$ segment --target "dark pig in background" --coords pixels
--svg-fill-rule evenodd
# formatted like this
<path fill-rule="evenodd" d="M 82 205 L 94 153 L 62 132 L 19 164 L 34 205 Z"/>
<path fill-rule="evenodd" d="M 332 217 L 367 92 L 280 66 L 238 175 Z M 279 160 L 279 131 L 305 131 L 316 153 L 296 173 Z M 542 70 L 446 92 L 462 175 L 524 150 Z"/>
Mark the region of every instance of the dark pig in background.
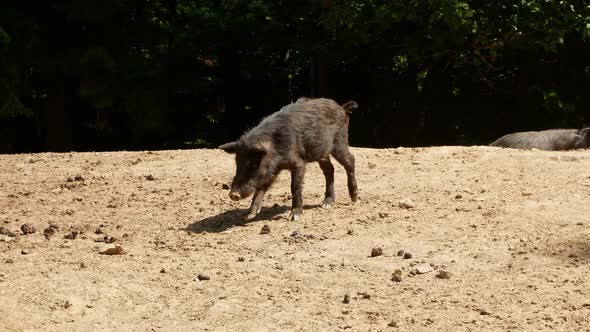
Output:
<path fill-rule="evenodd" d="M 264 195 L 273 183 L 281 170 L 289 170 L 291 175 L 292 210 L 290 220 L 296 220 L 301 217 L 303 204 L 302 197 L 303 181 L 307 162 L 318 162 L 326 179 L 326 189 L 323 207 L 328 208 L 332 206 L 335 200 L 334 185 L 334 167 L 330 160 L 330 154 L 345 168 L 348 179 L 348 189 L 351 200 L 355 202 L 359 198 L 355 174 L 355 159 L 349 150 L 348 139 L 349 113 L 358 106 L 356 102 L 350 101 L 341 106 L 331 99 L 321 98 L 300 98 L 294 103 L 285 106 L 279 111 L 263 119 L 258 126 L 245 133 L 236 141 L 222 145 L 218 148 L 236 155 L 236 173 L 233 179 L 229 195 L 232 200 L 239 200 L 255 194 L 245 220 L 253 219 L 260 211 Z"/>
<path fill-rule="evenodd" d="M 510 134 L 503 136 L 489 145 L 491 146 L 524 149 L 530 149 L 534 148 L 542 150 L 555 151 L 590 148 L 590 134 L 589 136 L 590 126 L 582 129 L 554 129 L 542 131 L 519 132 Z"/>

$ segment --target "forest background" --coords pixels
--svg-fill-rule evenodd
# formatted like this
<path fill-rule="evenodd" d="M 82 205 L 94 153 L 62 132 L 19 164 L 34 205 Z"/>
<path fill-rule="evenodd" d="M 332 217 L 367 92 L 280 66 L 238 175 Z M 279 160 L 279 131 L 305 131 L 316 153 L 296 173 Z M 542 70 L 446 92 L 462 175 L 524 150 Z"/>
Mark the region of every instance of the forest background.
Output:
<path fill-rule="evenodd" d="M 351 116 L 350 145 L 373 147 L 485 144 L 504 134 L 515 131 L 564 127 L 579 128 L 590 123 L 590 6 L 583 1 L 520 0 L 470 1 L 444 0 L 266 0 L 130 0 L 8 1 L 0 3 L 0 152 L 119 150 L 211 147 L 233 139 L 271 113 L 300 96 L 329 97 L 341 102 L 356 100 L 360 106 Z"/>

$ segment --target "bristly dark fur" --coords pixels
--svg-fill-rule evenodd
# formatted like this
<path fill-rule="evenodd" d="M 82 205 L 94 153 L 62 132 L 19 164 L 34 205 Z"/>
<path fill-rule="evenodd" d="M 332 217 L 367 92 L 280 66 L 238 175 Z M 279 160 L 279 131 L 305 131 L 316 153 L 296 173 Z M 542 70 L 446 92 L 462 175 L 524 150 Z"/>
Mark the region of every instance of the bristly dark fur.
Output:
<path fill-rule="evenodd" d="M 230 196 L 244 198 L 255 192 L 248 218 L 254 217 L 260 209 L 263 195 L 269 188 L 280 171 L 286 169 L 290 170 L 292 175 L 293 219 L 297 219 L 302 213 L 302 187 L 306 162 L 318 162 L 326 178 L 326 196 L 324 202 L 324 207 L 330 207 L 334 200 L 333 176 L 334 168 L 330 161 L 330 155 L 343 165 L 347 171 L 349 192 L 352 200 L 356 201 L 358 193 L 354 171 L 354 158 L 348 148 L 348 136 L 349 112 L 358 107 L 357 102 L 350 101 L 341 106 L 331 99 L 321 98 L 314 99 L 301 97 L 296 102 L 285 106 L 279 111 L 263 119 L 259 125 L 242 135 L 238 141 L 226 144 L 220 147 L 229 153 L 236 153 L 237 170 L 232 185 Z"/>
<path fill-rule="evenodd" d="M 530 149 L 534 148 L 542 150 L 558 151 L 562 150 L 585 149 L 590 147 L 590 127 L 579 129 L 554 129 L 542 131 L 519 132 L 510 134 L 503 136 L 490 144 L 490 146 L 525 149 Z"/>

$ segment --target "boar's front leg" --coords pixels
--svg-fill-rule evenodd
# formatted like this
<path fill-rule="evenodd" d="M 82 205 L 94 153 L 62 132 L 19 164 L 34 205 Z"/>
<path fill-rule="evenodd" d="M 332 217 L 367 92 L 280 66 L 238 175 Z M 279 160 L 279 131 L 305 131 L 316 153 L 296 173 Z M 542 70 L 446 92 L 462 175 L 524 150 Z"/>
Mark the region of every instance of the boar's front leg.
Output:
<path fill-rule="evenodd" d="M 295 168 L 291 169 L 291 182 L 292 204 L 292 210 L 290 218 L 293 222 L 299 219 L 303 213 L 303 202 L 302 195 L 303 181 L 305 173 L 305 163 L 301 162 L 303 163 L 297 165 Z"/>
<path fill-rule="evenodd" d="M 265 194 L 267 190 L 266 188 L 262 189 L 258 189 L 255 193 L 250 206 L 249 211 L 245 219 L 247 221 L 254 219 L 261 209 L 263 199 Z"/>

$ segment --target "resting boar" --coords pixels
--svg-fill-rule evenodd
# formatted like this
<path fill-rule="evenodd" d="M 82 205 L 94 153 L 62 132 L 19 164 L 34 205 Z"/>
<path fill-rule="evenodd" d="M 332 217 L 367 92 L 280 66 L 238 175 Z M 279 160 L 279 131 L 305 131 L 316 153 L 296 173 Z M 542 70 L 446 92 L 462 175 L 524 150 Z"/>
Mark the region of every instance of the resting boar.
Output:
<path fill-rule="evenodd" d="M 356 102 L 350 101 L 341 106 L 331 99 L 319 98 L 320 99 L 301 98 L 294 103 L 285 106 L 279 111 L 263 119 L 258 126 L 242 135 L 239 140 L 221 145 L 219 148 L 236 155 L 236 173 L 233 179 L 229 195 L 232 200 L 239 200 L 254 194 L 246 219 L 250 220 L 256 216 L 260 210 L 264 195 L 273 183 L 280 171 L 286 169 L 291 172 L 292 209 L 290 220 L 296 220 L 301 217 L 303 204 L 302 197 L 303 180 L 307 162 L 318 162 L 326 179 L 326 189 L 323 207 L 328 208 L 332 206 L 335 198 L 334 187 L 334 168 L 330 160 L 330 154 L 344 167 L 347 173 L 349 194 L 353 202 L 357 201 L 358 192 L 355 174 L 355 160 L 348 147 L 348 137 L 349 113 L 358 106 Z"/>
<path fill-rule="evenodd" d="M 519 132 L 510 134 L 503 136 L 489 145 L 492 146 L 512 148 L 529 149 L 535 148 L 542 150 L 548 150 L 555 151 L 587 148 L 590 147 L 590 136 L 589 134 L 590 126 L 582 129 L 554 129 L 542 131 Z"/>

